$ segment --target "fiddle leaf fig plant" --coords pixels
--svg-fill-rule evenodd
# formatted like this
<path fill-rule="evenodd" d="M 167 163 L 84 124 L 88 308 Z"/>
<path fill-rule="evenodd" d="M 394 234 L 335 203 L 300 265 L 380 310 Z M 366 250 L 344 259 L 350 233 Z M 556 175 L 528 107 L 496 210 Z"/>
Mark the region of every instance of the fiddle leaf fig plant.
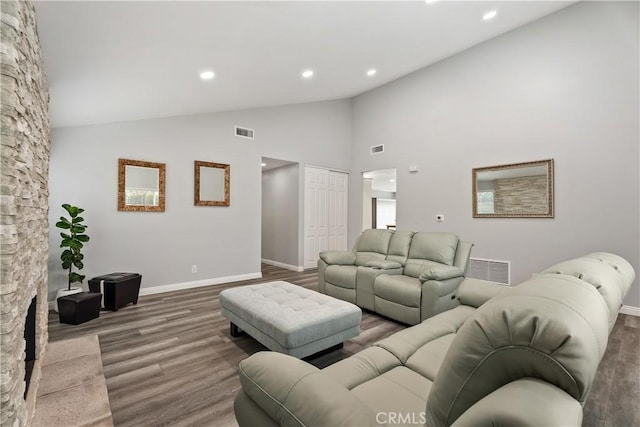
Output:
<path fill-rule="evenodd" d="M 68 290 L 71 291 L 71 285 L 77 282 L 82 283 L 86 276 L 73 271 L 74 267 L 81 271 L 84 266 L 83 262 L 84 256 L 81 251 L 85 243 L 89 241 L 90 237 L 85 232 L 87 227 L 84 223 L 84 218 L 79 215 L 85 210 L 69 204 L 63 204 L 62 207 L 69 213 L 69 218 L 61 216 L 59 221 L 56 223 L 56 227 L 66 231 L 59 233 L 62 238 L 60 247 L 65 248 L 61 255 L 62 266 L 64 270 L 68 270 Z"/>

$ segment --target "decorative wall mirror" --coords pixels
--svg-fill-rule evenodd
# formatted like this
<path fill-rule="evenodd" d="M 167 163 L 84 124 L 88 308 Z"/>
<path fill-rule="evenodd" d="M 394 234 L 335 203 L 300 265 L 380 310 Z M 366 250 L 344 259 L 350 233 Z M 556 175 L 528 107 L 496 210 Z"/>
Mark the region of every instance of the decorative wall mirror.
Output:
<path fill-rule="evenodd" d="M 473 218 L 488 218 L 501 217 L 505 218 L 542 217 L 552 218 L 554 214 L 553 204 L 554 200 L 553 159 L 538 161 L 478 168 L 473 168 Z"/>
<path fill-rule="evenodd" d="M 125 159 L 119 159 L 118 176 L 118 211 L 165 212 L 165 164 Z"/>
<path fill-rule="evenodd" d="M 230 165 L 226 164 L 198 161 L 194 161 L 195 169 L 194 173 L 195 179 L 194 202 L 196 206 L 230 206 Z"/>

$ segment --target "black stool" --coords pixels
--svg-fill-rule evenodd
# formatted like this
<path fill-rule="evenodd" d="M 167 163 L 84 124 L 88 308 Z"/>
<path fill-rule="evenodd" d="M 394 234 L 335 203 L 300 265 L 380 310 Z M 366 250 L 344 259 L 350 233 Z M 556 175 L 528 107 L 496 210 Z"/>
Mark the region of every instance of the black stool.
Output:
<path fill-rule="evenodd" d="M 61 323 L 76 325 L 80 324 L 99 317 L 102 295 L 99 293 L 82 292 L 65 296 L 58 298 L 59 319 Z"/>
<path fill-rule="evenodd" d="M 118 272 L 92 278 L 88 282 L 90 292 L 104 293 L 104 298 L 103 305 L 106 310 L 116 311 L 130 303 L 137 305 L 142 277 L 139 273 L 128 273 Z"/>

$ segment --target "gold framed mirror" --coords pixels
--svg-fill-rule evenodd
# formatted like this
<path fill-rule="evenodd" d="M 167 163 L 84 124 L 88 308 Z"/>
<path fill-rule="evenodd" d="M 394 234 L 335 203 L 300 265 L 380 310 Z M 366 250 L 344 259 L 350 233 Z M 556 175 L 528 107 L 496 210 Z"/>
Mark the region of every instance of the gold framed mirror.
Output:
<path fill-rule="evenodd" d="M 126 159 L 118 159 L 118 211 L 157 212 L 165 212 L 165 187 L 166 165 L 163 163 L 158 163 Z"/>
<path fill-rule="evenodd" d="M 230 206 L 230 165 L 218 163 L 199 161 L 194 162 L 194 175 L 195 179 L 194 192 L 194 204 L 197 206 Z"/>
<path fill-rule="evenodd" d="M 474 168 L 472 174 L 472 180 L 473 218 L 554 218 L 554 196 L 553 159 L 537 161 L 478 168 Z"/>

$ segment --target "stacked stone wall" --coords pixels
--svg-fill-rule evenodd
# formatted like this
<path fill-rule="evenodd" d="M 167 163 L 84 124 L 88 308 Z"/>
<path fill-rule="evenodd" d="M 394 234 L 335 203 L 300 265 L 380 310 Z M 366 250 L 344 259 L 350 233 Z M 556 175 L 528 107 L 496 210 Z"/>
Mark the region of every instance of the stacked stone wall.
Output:
<path fill-rule="evenodd" d="M 34 5 L 30 2 L 1 0 L 0 5 L 0 87 L 1 93 L 0 170 L 0 404 L 2 408 L 0 419 L 0 426 L 28 426 L 32 422 L 41 365 L 48 338 L 47 327 L 48 185 L 50 138 L 48 115 L 48 85 L 42 62 Z M 36 361 L 26 399 L 24 395 L 25 349 L 24 330 L 27 310 L 33 297 L 37 297 L 36 324 Z"/>

